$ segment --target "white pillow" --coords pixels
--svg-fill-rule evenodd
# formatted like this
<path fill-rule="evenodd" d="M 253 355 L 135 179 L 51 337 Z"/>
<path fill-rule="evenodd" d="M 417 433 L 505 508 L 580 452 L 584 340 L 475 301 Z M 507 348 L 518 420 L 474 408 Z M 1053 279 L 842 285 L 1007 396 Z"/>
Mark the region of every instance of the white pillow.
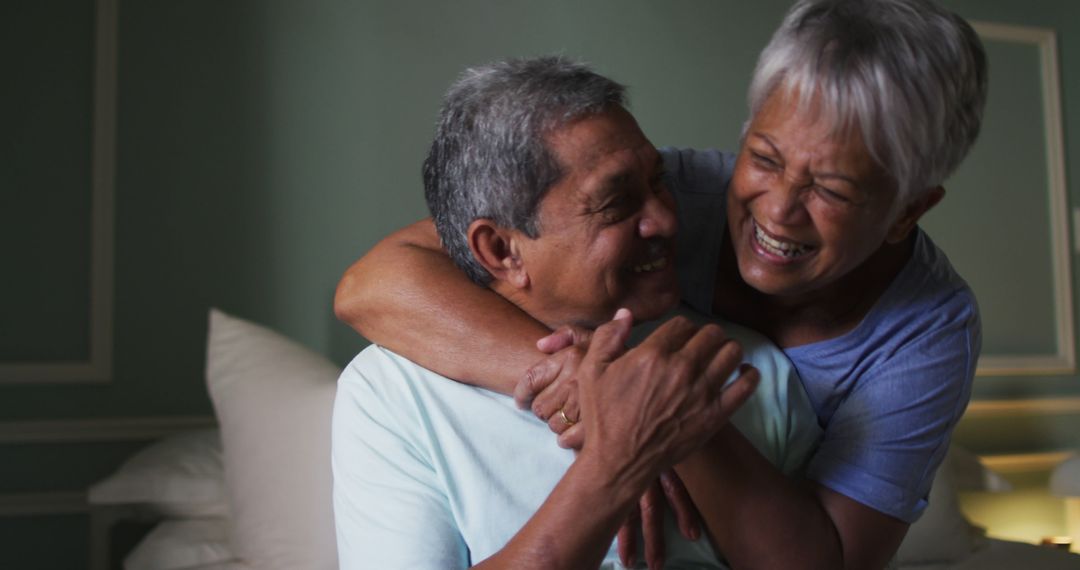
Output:
<path fill-rule="evenodd" d="M 1007 492 L 1013 489 L 1012 484 L 1000 474 L 985 466 L 977 455 L 959 446 L 951 446 L 947 457 L 954 476 L 957 491 Z"/>
<path fill-rule="evenodd" d="M 221 430 L 232 523 L 230 532 L 233 549 L 242 561 L 261 570 L 316 570 L 337 568 L 335 533 L 332 511 L 332 481 L 330 456 L 331 414 L 339 369 L 327 359 L 270 330 L 230 316 L 211 309 L 207 357 L 207 382 Z"/>
<path fill-rule="evenodd" d="M 999 475 L 982 466 L 975 455 L 958 447 L 950 448 L 935 477 L 928 500 L 928 505 L 920 518 L 911 526 L 896 555 L 896 561 L 901 565 L 936 563 L 956 563 L 968 557 L 978 544 L 976 540 L 980 533 L 964 516 L 960 510 L 957 492 L 959 488 L 972 489 L 980 487 L 990 489 L 1009 484 Z"/>
<path fill-rule="evenodd" d="M 234 560 L 220 563 L 213 563 L 205 565 L 200 565 L 182 569 L 183 570 L 255 570 L 253 567 L 239 561 Z"/>
<path fill-rule="evenodd" d="M 227 522 L 222 519 L 193 519 L 191 520 L 168 520 L 157 525 L 136 547 L 124 560 L 124 570 L 175 570 L 230 561 L 235 557 L 229 547 L 227 536 Z"/>
<path fill-rule="evenodd" d="M 228 509 L 224 480 L 221 444 L 218 429 L 205 429 L 167 437 L 141 450 L 130 458 L 112 475 L 90 487 L 88 494 L 88 503 L 98 505 L 144 504 L 167 516 L 192 517 L 211 517 L 227 515 Z"/>

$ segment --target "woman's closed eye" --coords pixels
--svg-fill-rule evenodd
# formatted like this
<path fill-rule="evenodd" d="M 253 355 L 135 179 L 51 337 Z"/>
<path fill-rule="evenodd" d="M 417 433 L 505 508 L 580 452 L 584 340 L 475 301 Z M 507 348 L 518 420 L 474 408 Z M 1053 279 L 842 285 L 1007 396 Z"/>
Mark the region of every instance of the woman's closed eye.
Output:
<path fill-rule="evenodd" d="M 755 163 L 761 166 L 772 169 L 779 168 L 779 163 L 773 158 L 759 152 L 751 151 L 751 157 Z"/>
<path fill-rule="evenodd" d="M 853 203 L 853 200 L 849 197 L 838 191 L 828 187 L 818 184 L 814 186 L 820 195 L 831 201 L 839 203 L 848 204 Z"/>

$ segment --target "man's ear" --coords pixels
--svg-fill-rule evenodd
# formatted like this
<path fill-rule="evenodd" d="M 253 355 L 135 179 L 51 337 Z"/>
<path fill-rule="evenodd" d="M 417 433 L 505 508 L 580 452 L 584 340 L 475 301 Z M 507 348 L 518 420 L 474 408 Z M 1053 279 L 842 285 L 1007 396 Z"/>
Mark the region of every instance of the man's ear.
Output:
<path fill-rule="evenodd" d="M 929 190 L 906 207 L 898 219 L 894 221 L 886 236 L 886 241 L 893 244 L 898 243 L 906 239 L 921 217 L 940 202 L 945 194 L 945 189 L 940 185 Z"/>
<path fill-rule="evenodd" d="M 469 246 L 475 259 L 497 280 L 505 282 L 516 288 L 523 289 L 529 286 L 529 277 L 520 254 L 520 242 L 522 238 L 520 233 L 497 225 L 491 219 L 477 219 L 470 224 L 467 237 Z"/>

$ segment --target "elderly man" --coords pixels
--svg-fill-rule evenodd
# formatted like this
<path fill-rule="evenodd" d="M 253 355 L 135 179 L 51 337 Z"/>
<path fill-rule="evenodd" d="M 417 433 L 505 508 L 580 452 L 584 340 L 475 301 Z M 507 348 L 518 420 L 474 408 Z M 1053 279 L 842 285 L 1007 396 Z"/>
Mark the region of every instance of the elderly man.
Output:
<path fill-rule="evenodd" d="M 512 398 L 446 379 L 379 346 L 368 347 L 341 375 L 333 422 L 334 498 L 340 560 L 343 568 L 462 568 L 470 566 L 528 568 L 620 567 L 611 540 L 640 495 L 665 470 L 702 445 L 731 419 L 768 459 L 787 471 L 799 469 L 819 435 L 806 395 L 782 353 L 749 331 L 728 329 L 740 342 L 731 341 L 716 324 L 697 325 L 680 315 L 624 355 L 632 319 L 658 319 L 679 302 L 671 246 L 677 227 L 660 157 L 624 107 L 624 87 L 581 66 L 556 57 L 502 62 L 467 71 L 448 92 L 424 172 L 426 197 L 445 249 L 465 272 L 552 329 L 567 324 L 598 327 L 588 357 L 580 364 L 580 415 L 575 419 L 560 413 L 560 421 L 583 423 L 586 442 L 577 454 L 558 447 L 544 422 L 514 406 Z M 722 567 L 707 540 L 688 541 L 672 531 L 668 520 L 668 566 Z M 744 359 L 755 367 L 734 373 Z"/>

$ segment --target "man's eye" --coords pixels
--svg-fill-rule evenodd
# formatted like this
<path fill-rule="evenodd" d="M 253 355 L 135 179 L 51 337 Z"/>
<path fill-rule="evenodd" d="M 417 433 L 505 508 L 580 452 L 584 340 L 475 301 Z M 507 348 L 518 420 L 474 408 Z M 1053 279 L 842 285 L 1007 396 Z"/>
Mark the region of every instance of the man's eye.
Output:
<path fill-rule="evenodd" d="M 607 203 L 600 212 L 604 220 L 610 222 L 618 221 L 625 217 L 627 208 L 627 202 L 624 198 Z"/>
<path fill-rule="evenodd" d="M 655 177 L 651 182 L 651 188 L 655 194 L 660 194 L 668 189 L 669 183 L 668 174 L 664 172 Z"/>
<path fill-rule="evenodd" d="M 619 222 L 630 216 L 641 205 L 641 200 L 635 197 L 629 196 L 624 193 L 604 204 L 598 211 L 600 218 L 604 223 L 611 224 Z"/>

